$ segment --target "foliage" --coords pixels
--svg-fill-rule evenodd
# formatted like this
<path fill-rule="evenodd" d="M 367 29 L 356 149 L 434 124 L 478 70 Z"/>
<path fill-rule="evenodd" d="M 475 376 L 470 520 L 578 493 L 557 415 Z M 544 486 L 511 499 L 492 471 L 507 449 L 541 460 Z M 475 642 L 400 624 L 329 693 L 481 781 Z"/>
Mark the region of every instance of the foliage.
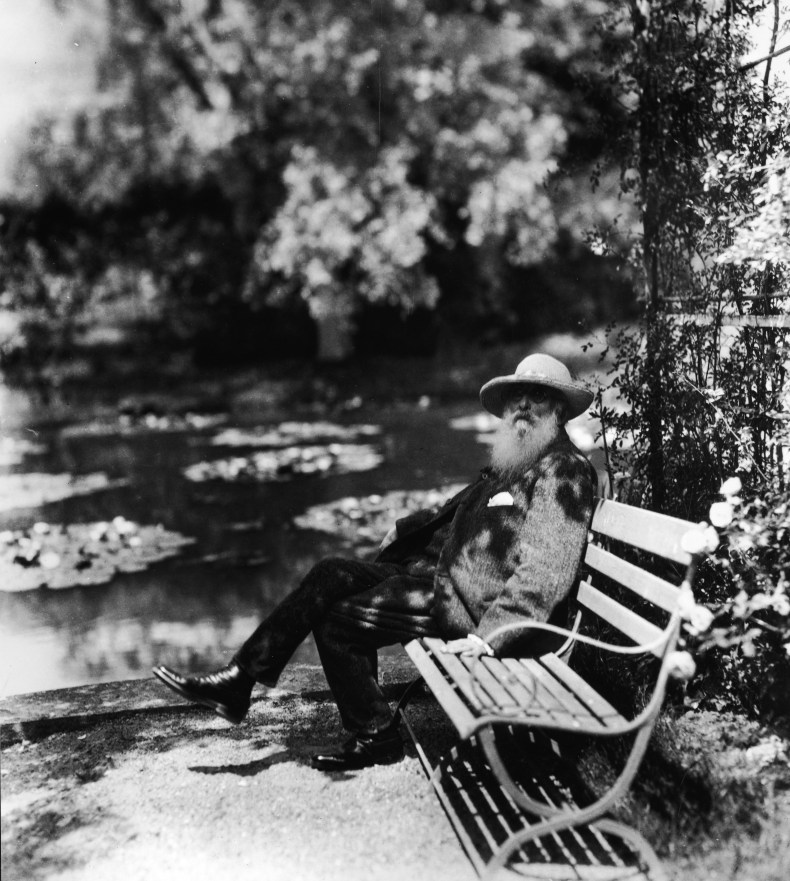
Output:
<path fill-rule="evenodd" d="M 728 527 L 728 555 L 700 580 L 708 612 L 696 606 L 692 631 L 698 634 L 709 622 L 718 635 L 696 645 L 706 655 L 702 691 L 726 684 L 751 712 L 758 702 L 746 696 L 767 690 L 776 704 L 784 693 L 777 685 L 788 672 L 782 641 L 788 636 L 785 619 L 776 634 L 755 639 L 750 622 L 764 596 L 783 595 L 787 560 L 772 545 L 785 543 L 783 519 L 790 478 L 786 416 L 789 400 L 790 345 L 781 321 L 787 317 L 790 270 L 786 241 L 785 176 L 790 129 L 786 93 L 738 66 L 749 47 L 748 30 L 764 3 L 719 7 L 692 0 L 672 4 L 651 0 L 619 8 L 609 26 L 629 34 L 625 48 L 604 57 L 612 70 L 612 86 L 631 109 L 620 147 L 622 189 L 639 207 L 640 222 L 626 259 L 643 295 L 644 319 L 636 329 L 620 330 L 611 339 L 615 349 L 609 387 L 598 406 L 616 497 L 694 520 L 717 517 L 723 509 L 709 507 L 724 479 L 736 473 L 746 488 L 737 526 Z M 743 549 L 747 534 L 756 542 L 747 553 Z M 776 326 L 752 326 L 776 316 Z"/>
<path fill-rule="evenodd" d="M 9 435 L 4 435 L 0 440 L 0 467 L 5 468 L 12 465 L 21 465 L 25 457 L 29 455 L 35 455 L 44 452 L 46 448 L 42 445 L 23 439 L 15 438 Z"/>
<path fill-rule="evenodd" d="M 19 592 L 41 588 L 60 589 L 110 582 L 117 573 L 142 571 L 152 563 L 178 554 L 185 545 L 192 544 L 194 540 L 166 530 L 161 526 L 142 526 L 118 516 L 110 523 L 72 524 L 65 526 L 39 522 L 27 530 L 7 531 L 0 533 L 0 590 Z"/>
<path fill-rule="evenodd" d="M 27 508 L 34 508 L 76 496 L 94 493 L 122 485 L 123 481 L 111 481 L 103 472 L 75 475 L 64 473 L 56 474 L 32 472 L 28 473 L 0 474 L 0 511 L 6 511 Z"/>
<path fill-rule="evenodd" d="M 463 488 L 464 484 L 453 484 L 436 489 L 393 491 L 383 494 L 373 494 L 362 498 L 346 497 L 327 504 L 312 506 L 292 520 L 299 529 L 310 529 L 340 536 L 356 550 L 370 550 L 372 546 L 378 546 L 396 520 L 420 510 L 439 507 Z"/>
<path fill-rule="evenodd" d="M 18 276 L 8 285 L 8 305 L 25 311 L 24 346 L 62 326 L 60 350 L 74 345 L 76 325 L 109 293 L 145 303 L 154 319 L 168 322 L 173 333 L 188 335 L 206 323 L 197 316 L 225 301 L 260 310 L 275 304 L 296 308 L 305 300 L 312 315 L 351 318 L 366 304 L 394 304 L 405 312 L 423 306 L 434 309 L 441 296 L 458 311 L 504 321 L 525 281 L 518 273 L 581 241 L 580 212 L 567 210 L 568 189 L 579 199 L 574 175 L 599 148 L 593 125 L 605 103 L 592 68 L 590 24 L 604 7 L 596 0 L 536 4 L 513 0 L 479 3 L 414 0 L 366 4 L 288 0 L 262 4 L 248 0 L 135 0 L 129 3 L 106 2 L 108 41 L 99 66 L 99 96 L 36 124 L 20 175 L 26 199 L 67 208 L 53 235 L 42 229 L 16 230 L 21 242 L 42 242 L 40 259 L 15 248 Z"/>
<path fill-rule="evenodd" d="M 710 519 L 720 532 L 722 544 L 698 582 L 697 594 L 702 603 L 693 605 L 687 610 L 686 639 L 700 658 L 706 673 L 700 692 L 694 699 L 695 705 L 704 702 L 717 709 L 745 706 L 754 714 L 786 722 L 790 719 L 790 542 L 790 491 L 766 487 L 757 495 L 743 499 L 741 481 L 733 477 L 721 486 L 721 501 L 713 502 L 709 513 Z"/>
<path fill-rule="evenodd" d="M 772 108 L 772 117 L 766 121 L 766 130 L 786 133 L 783 141 L 774 152 L 766 157 L 763 165 L 755 166 L 752 158 L 744 154 L 721 153 L 711 160 L 706 175 L 706 182 L 713 181 L 725 188 L 740 180 L 753 181 L 752 205 L 738 211 L 732 209 L 724 213 L 718 220 L 727 225 L 733 240 L 718 257 L 718 263 L 736 266 L 745 266 L 752 276 L 758 277 L 773 265 L 790 265 L 790 139 L 787 135 L 787 122 L 778 118 L 778 114 L 787 108 L 788 86 L 780 94 L 784 95 L 784 101 Z"/>
<path fill-rule="evenodd" d="M 652 506 L 699 517 L 716 488 L 730 472 L 744 477 L 788 479 L 775 437 L 775 414 L 783 412 L 787 341 L 781 330 L 751 329 L 738 332 L 721 324 L 723 317 L 783 312 L 770 295 L 780 297 L 788 278 L 788 264 L 775 263 L 757 268 L 729 263 L 734 223 L 744 224 L 754 197 L 755 158 L 778 160 L 789 130 L 780 94 L 765 93 L 760 83 L 732 69 L 745 44 L 745 24 L 728 10 L 715 12 L 692 0 L 669 9 L 652 3 L 649 19 L 634 12 L 632 54 L 624 59 L 618 81 L 634 100 L 633 140 L 626 145 L 622 187 L 634 192 L 641 207 L 641 230 L 631 251 L 632 266 L 644 289 L 645 323 L 638 331 L 620 334 L 613 386 L 630 405 L 628 412 L 601 411 L 604 421 L 629 440 L 628 470 L 635 480 L 631 488 Z M 748 165 L 730 160 L 736 155 L 753 157 Z M 706 313 L 707 319 L 689 319 L 687 313 Z M 695 120 L 693 131 L 686 125 L 689 114 Z"/>
<path fill-rule="evenodd" d="M 187 479 L 197 482 L 216 480 L 251 482 L 263 482 L 287 480 L 297 475 L 320 475 L 353 472 L 374 469 L 382 463 L 383 457 L 369 444 L 331 443 L 327 445 L 295 447 L 257 452 L 248 456 L 239 456 L 207 462 L 200 462 L 188 467 L 184 472 Z"/>
<path fill-rule="evenodd" d="M 294 147 L 293 158 L 282 176 L 287 189 L 286 201 L 263 230 L 256 249 L 256 264 L 261 273 L 259 283 L 268 292 L 267 299 L 276 303 L 299 295 L 307 300 L 313 318 L 351 313 L 358 296 L 373 302 L 389 302 L 412 309 L 418 306 L 435 307 L 439 294 L 435 279 L 427 275 L 422 262 L 426 254 L 426 239 L 435 209 L 434 197 L 408 184 L 408 153 L 395 148 L 381 152 L 379 162 L 354 182 L 354 170 L 342 170 L 320 159 L 316 149 Z"/>
<path fill-rule="evenodd" d="M 112 436 L 128 436 L 142 434 L 172 432 L 206 431 L 226 422 L 228 418 L 226 414 L 187 412 L 183 414 L 155 412 L 153 409 L 137 413 L 131 412 L 122 412 L 115 418 L 105 418 L 64 426 L 60 432 L 62 438 L 70 438 Z"/>
<path fill-rule="evenodd" d="M 304 443 L 318 440 L 351 441 L 359 438 L 379 435 L 382 431 L 378 425 L 364 424 L 340 425 L 320 420 L 313 422 L 298 422 L 286 421 L 272 427 L 249 430 L 228 429 L 214 436 L 211 443 L 218 446 L 250 446 L 287 447 L 297 443 Z"/>

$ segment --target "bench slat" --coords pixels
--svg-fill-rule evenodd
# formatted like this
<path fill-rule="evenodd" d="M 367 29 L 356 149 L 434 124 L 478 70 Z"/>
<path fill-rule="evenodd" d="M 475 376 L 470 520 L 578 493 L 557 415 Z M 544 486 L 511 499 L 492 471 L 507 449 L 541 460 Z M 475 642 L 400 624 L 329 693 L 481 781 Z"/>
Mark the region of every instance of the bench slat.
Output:
<path fill-rule="evenodd" d="M 422 640 L 412 640 L 405 647 L 408 654 L 432 692 L 437 698 L 460 735 L 465 738 L 474 728 L 475 717 L 441 673 L 422 644 Z"/>
<path fill-rule="evenodd" d="M 591 585 L 588 581 L 581 581 L 577 596 L 578 603 L 584 606 L 618 629 L 636 644 L 654 643 L 662 634 L 662 630 Z M 660 656 L 663 645 L 652 649 L 653 654 Z"/>
<path fill-rule="evenodd" d="M 441 651 L 445 641 L 437 638 L 426 638 L 422 641 L 430 649 L 433 662 L 444 670 L 469 704 L 474 712 L 495 711 L 500 708 L 505 712 L 516 710 L 518 706 L 512 695 L 501 684 L 507 673 L 500 673 L 498 677 L 492 672 L 497 666 L 501 667 L 501 663 L 495 659 L 488 659 L 491 663 L 487 666 L 477 665 L 470 659 Z M 534 715 L 540 715 L 543 708 L 524 711 Z M 470 671 L 475 666 L 474 676 Z"/>
<path fill-rule="evenodd" d="M 528 695 L 523 707 L 525 717 L 532 716 L 537 720 L 541 718 L 565 726 L 576 727 L 579 720 L 579 711 L 589 716 L 584 709 L 576 704 L 558 689 L 551 689 L 551 684 L 542 677 L 534 675 L 534 671 L 527 669 L 526 662 L 513 658 L 504 658 L 502 663 L 510 673 L 520 681 Z"/>
<path fill-rule="evenodd" d="M 515 709 L 519 703 L 497 678 L 496 674 L 497 670 L 502 668 L 500 664 L 485 663 L 494 659 L 481 659 L 482 663 L 476 663 L 475 658 L 459 656 L 459 659 L 471 677 L 473 675 L 490 697 L 494 705 L 507 709 Z M 474 667 L 474 675 L 472 672 Z"/>
<path fill-rule="evenodd" d="M 589 543 L 585 558 L 586 565 L 605 576 L 613 579 L 642 598 L 651 602 L 670 613 L 675 609 L 679 592 L 676 586 L 620 558 L 595 544 Z"/>
<path fill-rule="evenodd" d="M 519 665 L 545 688 L 565 707 L 567 712 L 574 722 L 574 728 L 582 728 L 586 731 L 602 731 L 607 727 L 603 720 L 593 713 L 585 703 L 581 701 L 574 691 L 551 675 L 541 664 L 538 659 L 530 658 L 525 658 L 518 661 Z"/>
<path fill-rule="evenodd" d="M 683 520 L 610 500 L 600 499 L 597 504 L 593 517 L 591 527 L 593 531 L 681 564 L 688 565 L 691 560 L 690 554 L 682 549 L 681 542 L 684 535 L 693 528 L 693 524 Z"/>
<path fill-rule="evenodd" d="M 481 665 L 475 668 L 476 686 L 469 668 L 457 656 L 442 652 L 443 640 L 436 638 L 426 638 L 419 641 L 426 647 L 418 665 L 410 643 L 407 650 L 459 732 L 467 731 L 476 714 L 502 709 L 506 715 L 517 708 L 511 693 L 499 686 L 506 703 L 501 705 L 497 698 L 492 701 L 484 684 L 493 689 L 492 682 L 501 683 L 515 676 L 517 681 L 514 687 L 520 686 L 523 690 L 521 696 L 527 698 L 520 703 L 521 712 L 512 712 L 513 720 L 531 718 L 534 722 L 542 721 L 567 727 L 601 730 L 606 727 L 571 690 L 532 661 L 520 661 L 516 659 L 488 659 L 487 669 Z M 450 677 L 451 683 L 447 682 L 442 671 Z M 465 712 L 459 712 L 458 704 L 462 705 Z M 430 671 L 430 679 L 424 674 Z"/>
<path fill-rule="evenodd" d="M 471 676 L 456 655 L 444 652 L 440 649 L 445 645 L 445 641 L 438 638 L 426 637 L 423 641 L 426 647 L 430 649 L 434 663 L 445 670 L 474 710 L 480 711 L 484 709 L 478 690 L 472 685 Z"/>
<path fill-rule="evenodd" d="M 530 691 L 511 673 L 505 665 L 502 660 L 489 657 L 485 657 L 480 660 L 498 679 L 506 690 L 514 699 L 517 705 L 522 706 L 528 706 L 534 700 L 534 689 Z"/>
<path fill-rule="evenodd" d="M 548 668 L 555 677 L 578 695 L 596 716 L 606 723 L 611 724 L 621 724 L 625 721 L 619 712 L 613 707 L 579 675 L 555 655 L 549 654 L 543 656 L 539 659 L 541 664 Z"/>

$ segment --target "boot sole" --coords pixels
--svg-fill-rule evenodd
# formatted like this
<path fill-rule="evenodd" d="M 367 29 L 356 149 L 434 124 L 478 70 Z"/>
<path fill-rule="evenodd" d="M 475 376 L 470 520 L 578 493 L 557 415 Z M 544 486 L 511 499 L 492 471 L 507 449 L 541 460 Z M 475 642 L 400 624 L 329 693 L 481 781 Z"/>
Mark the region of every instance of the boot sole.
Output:
<path fill-rule="evenodd" d="M 381 760 L 347 763 L 339 763 L 335 761 L 325 761 L 320 757 L 313 757 L 311 760 L 311 765 L 314 769 L 326 772 L 342 773 L 343 772 L 361 770 L 370 767 L 395 764 L 403 760 L 405 756 L 403 754 L 396 757 L 388 758 Z"/>
<path fill-rule="evenodd" d="M 247 713 L 240 715 L 232 712 L 225 704 L 211 699 L 196 696 L 176 681 L 169 678 L 166 672 L 158 668 L 154 668 L 152 672 L 160 681 L 173 691 L 190 702 L 199 704 L 212 710 L 230 723 L 238 725 L 242 722 Z"/>

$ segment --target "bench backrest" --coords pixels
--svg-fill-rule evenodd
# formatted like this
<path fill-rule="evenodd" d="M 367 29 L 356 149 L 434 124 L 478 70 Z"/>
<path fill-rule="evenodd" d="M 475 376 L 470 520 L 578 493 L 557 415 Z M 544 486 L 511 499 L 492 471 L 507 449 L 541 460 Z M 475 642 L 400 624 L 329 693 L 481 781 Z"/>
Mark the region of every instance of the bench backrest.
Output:
<path fill-rule="evenodd" d="M 692 564 L 692 556 L 682 548 L 682 537 L 696 526 L 687 521 L 606 499 L 598 499 L 591 524 L 591 533 L 584 561 L 586 572 L 579 586 L 578 603 L 583 615 L 592 612 L 637 644 L 657 643 L 666 622 L 677 603 L 680 587 L 643 567 L 653 557 L 687 568 Z M 635 557 L 634 549 L 640 553 L 638 562 L 623 557 Z M 661 648 L 653 651 L 660 655 Z"/>

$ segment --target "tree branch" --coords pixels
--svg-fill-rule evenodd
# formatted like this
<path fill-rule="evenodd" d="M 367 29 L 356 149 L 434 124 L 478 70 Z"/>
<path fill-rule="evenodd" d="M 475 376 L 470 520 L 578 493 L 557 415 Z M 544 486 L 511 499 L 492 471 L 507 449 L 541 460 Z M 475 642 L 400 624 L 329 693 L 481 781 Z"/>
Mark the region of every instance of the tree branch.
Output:
<path fill-rule="evenodd" d="M 179 50 L 170 37 L 167 19 L 153 4 L 150 0 L 133 0 L 134 5 L 142 20 L 150 26 L 152 30 L 159 35 L 162 47 L 171 64 L 181 76 L 185 84 L 195 97 L 201 110 L 213 110 L 213 105 L 205 89 L 202 78 L 187 57 L 185 53 Z"/>

